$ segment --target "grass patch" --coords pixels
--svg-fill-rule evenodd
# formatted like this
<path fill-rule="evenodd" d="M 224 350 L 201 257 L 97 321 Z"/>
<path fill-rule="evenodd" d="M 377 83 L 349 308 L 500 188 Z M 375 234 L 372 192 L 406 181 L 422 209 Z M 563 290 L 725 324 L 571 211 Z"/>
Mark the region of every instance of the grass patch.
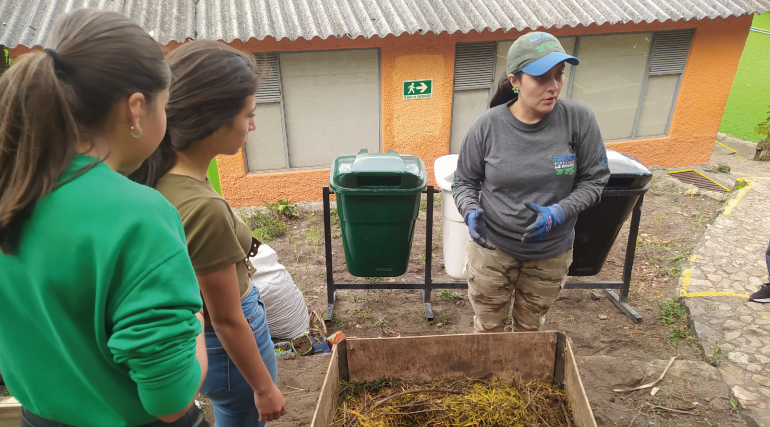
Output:
<path fill-rule="evenodd" d="M 682 270 L 677 268 L 667 268 L 663 270 L 664 274 L 669 277 L 678 277 Z"/>
<path fill-rule="evenodd" d="M 382 329 L 384 329 L 389 323 L 388 319 L 387 321 L 385 317 L 386 316 L 379 316 L 377 321 L 376 322 L 376 326 Z"/>
<path fill-rule="evenodd" d="M 450 300 L 460 299 L 462 295 L 446 290 L 441 291 L 443 292 L 438 293 L 438 296 L 444 299 L 449 301 Z"/>
<path fill-rule="evenodd" d="M 452 314 L 451 312 L 444 311 L 436 314 L 434 318 L 437 327 L 442 327 L 454 324 Z"/>
<path fill-rule="evenodd" d="M 363 309 L 359 309 L 355 311 L 355 316 L 358 321 L 359 324 L 364 322 L 372 317 L 371 310 L 370 308 L 367 308 Z"/>
<path fill-rule="evenodd" d="M 269 214 L 268 214 L 257 211 L 249 215 L 244 215 L 243 220 L 251 230 L 254 237 L 261 241 L 271 241 L 288 233 L 288 228 L 286 224 L 278 218 L 270 214 Z"/>
<path fill-rule="evenodd" d="M 687 314 L 683 306 L 676 299 L 672 298 L 662 302 L 658 302 L 658 309 L 659 313 L 658 318 L 665 326 L 677 325 L 686 323 L 687 318 Z"/>
<path fill-rule="evenodd" d="M 658 318 L 667 328 L 668 332 L 666 336 L 669 341 L 674 345 L 677 350 L 680 343 L 685 342 L 690 345 L 703 361 L 713 366 L 718 366 L 723 358 L 722 351 L 717 342 L 709 342 L 711 354 L 704 355 L 697 338 L 693 335 L 688 325 L 688 316 L 683 304 L 672 298 L 658 303 L 658 309 L 659 313 Z"/>
<path fill-rule="evenodd" d="M 274 214 L 286 217 L 287 218 L 294 218 L 299 217 L 299 212 L 296 203 L 292 203 L 285 199 L 281 199 L 274 203 L 263 201 L 263 202 L 267 208 L 271 210 Z"/>
<path fill-rule="evenodd" d="M 323 229 L 311 225 L 306 233 L 306 242 L 311 244 L 314 248 L 316 257 L 318 254 L 318 249 L 320 245 L 324 243 L 324 236 Z"/>

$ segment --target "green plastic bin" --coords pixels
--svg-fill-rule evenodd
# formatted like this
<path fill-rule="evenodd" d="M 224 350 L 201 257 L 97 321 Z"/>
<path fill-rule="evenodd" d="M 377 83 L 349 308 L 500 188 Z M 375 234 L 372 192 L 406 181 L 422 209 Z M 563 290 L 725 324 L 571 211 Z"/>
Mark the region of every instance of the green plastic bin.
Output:
<path fill-rule="evenodd" d="M 415 223 L 419 210 L 420 195 L 428 184 L 423 160 L 410 155 L 400 155 L 392 150 L 382 153 L 370 153 L 364 148 L 356 155 L 346 155 L 338 157 L 332 162 L 330 173 L 330 184 L 337 196 L 337 204 L 347 268 L 352 275 L 359 277 L 392 277 L 404 274 L 408 266 Z"/>

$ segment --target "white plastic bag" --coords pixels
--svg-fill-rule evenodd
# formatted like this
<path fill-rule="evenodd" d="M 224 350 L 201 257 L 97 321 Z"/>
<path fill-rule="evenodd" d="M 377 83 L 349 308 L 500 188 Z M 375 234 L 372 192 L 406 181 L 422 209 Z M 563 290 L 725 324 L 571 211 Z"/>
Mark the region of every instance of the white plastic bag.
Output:
<path fill-rule="evenodd" d="M 308 332 L 309 313 L 302 293 L 295 284 L 286 268 L 278 262 L 276 252 L 264 243 L 259 246 L 257 255 L 250 259 L 255 271 L 252 276 L 254 284 L 259 289 L 260 299 L 265 303 L 267 321 L 272 338 L 291 339 Z"/>

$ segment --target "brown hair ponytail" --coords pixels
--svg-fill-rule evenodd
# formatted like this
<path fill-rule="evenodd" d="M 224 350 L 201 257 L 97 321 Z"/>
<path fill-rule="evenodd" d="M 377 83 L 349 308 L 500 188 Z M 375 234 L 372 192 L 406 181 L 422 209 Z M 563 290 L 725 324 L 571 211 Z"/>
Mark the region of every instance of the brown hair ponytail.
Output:
<path fill-rule="evenodd" d="M 121 98 L 132 93 L 141 92 L 150 103 L 158 93 L 168 87 L 170 74 L 157 43 L 139 26 L 119 13 L 80 8 L 59 18 L 53 30 L 45 52 L 36 51 L 23 55 L 0 78 L 0 250 L 7 255 L 16 251 L 24 224 L 32 213 L 36 202 L 55 189 L 62 173 L 69 165 L 74 155 L 78 141 L 85 142 L 100 132 L 107 116 Z"/>
<path fill-rule="evenodd" d="M 489 109 L 502 104 L 506 104 L 518 98 L 518 94 L 513 92 L 513 88 L 506 72 L 501 77 L 498 83 L 498 87 L 490 102 Z M 524 72 L 519 72 L 513 75 L 517 78 L 515 79 L 521 80 L 522 74 Z"/>
<path fill-rule="evenodd" d="M 166 108 L 167 120 L 167 130 L 166 135 L 157 150 L 129 177 L 134 181 L 153 187 L 176 163 L 177 153 L 186 150 L 221 127 L 232 123 L 244 106 L 244 100 L 256 93 L 258 82 L 258 70 L 255 57 L 219 42 L 209 41 L 192 41 L 173 50 L 166 58 L 173 76 L 170 91 L 170 98 Z"/>

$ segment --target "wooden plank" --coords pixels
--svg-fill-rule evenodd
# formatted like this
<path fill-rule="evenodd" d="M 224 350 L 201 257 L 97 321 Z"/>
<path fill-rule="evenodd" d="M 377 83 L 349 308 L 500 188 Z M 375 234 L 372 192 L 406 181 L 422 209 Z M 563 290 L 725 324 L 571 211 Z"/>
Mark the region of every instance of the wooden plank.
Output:
<path fill-rule="evenodd" d="M 347 358 L 347 354 L 345 340 L 344 338 L 337 347 L 339 364 L 339 378 L 344 381 L 349 381 L 349 375 Z"/>
<path fill-rule="evenodd" d="M 366 339 L 346 339 L 349 379 L 354 382 L 372 381 L 384 377 L 411 380 L 431 380 L 439 378 L 463 378 L 476 377 L 491 373 L 495 376 L 511 380 L 520 378 L 525 381 L 552 377 L 554 372 L 557 332 L 523 332 L 517 333 L 469 334 L 411 337 Z"/>
<path fill-rule="evenodd" d="M 559 332 L 557 335 L 557 341 L 555 355 L 554 379 L 560 383 L 563 383 L 565 378 L 565 349 L 567 338 L 564 334 Z"/>
<path fill-rule="evenodd" d="M 14 427 L 20 425 L 21 415 L 21 406 L 15 398 L 11 397 L 2 397 L 0 400 L 0 426 L 5 426 Z"/>
<path fill-rule="evenodd" d="M 565 391 L 570 402 L 576 427 L 597 427 L 594 416 L 584 389 L 575 361 L 571 346 L 571 340 L 567 339 L 564 353 L 565 365 L 565 379 L 564 383 Z"/>
<path fill-rule="evenodd" d="M 339 389 L 340 378 L 339 363 L 340 356 L 338 351 L 338 347 L 345 344 L 345 339 L 341 342 L 333 346 L 329 367 L 327 371 L 313 418 L 311 423 L 311 427 L 326 427 L 332 423 L 337 403 L 337 393 Z"/>

